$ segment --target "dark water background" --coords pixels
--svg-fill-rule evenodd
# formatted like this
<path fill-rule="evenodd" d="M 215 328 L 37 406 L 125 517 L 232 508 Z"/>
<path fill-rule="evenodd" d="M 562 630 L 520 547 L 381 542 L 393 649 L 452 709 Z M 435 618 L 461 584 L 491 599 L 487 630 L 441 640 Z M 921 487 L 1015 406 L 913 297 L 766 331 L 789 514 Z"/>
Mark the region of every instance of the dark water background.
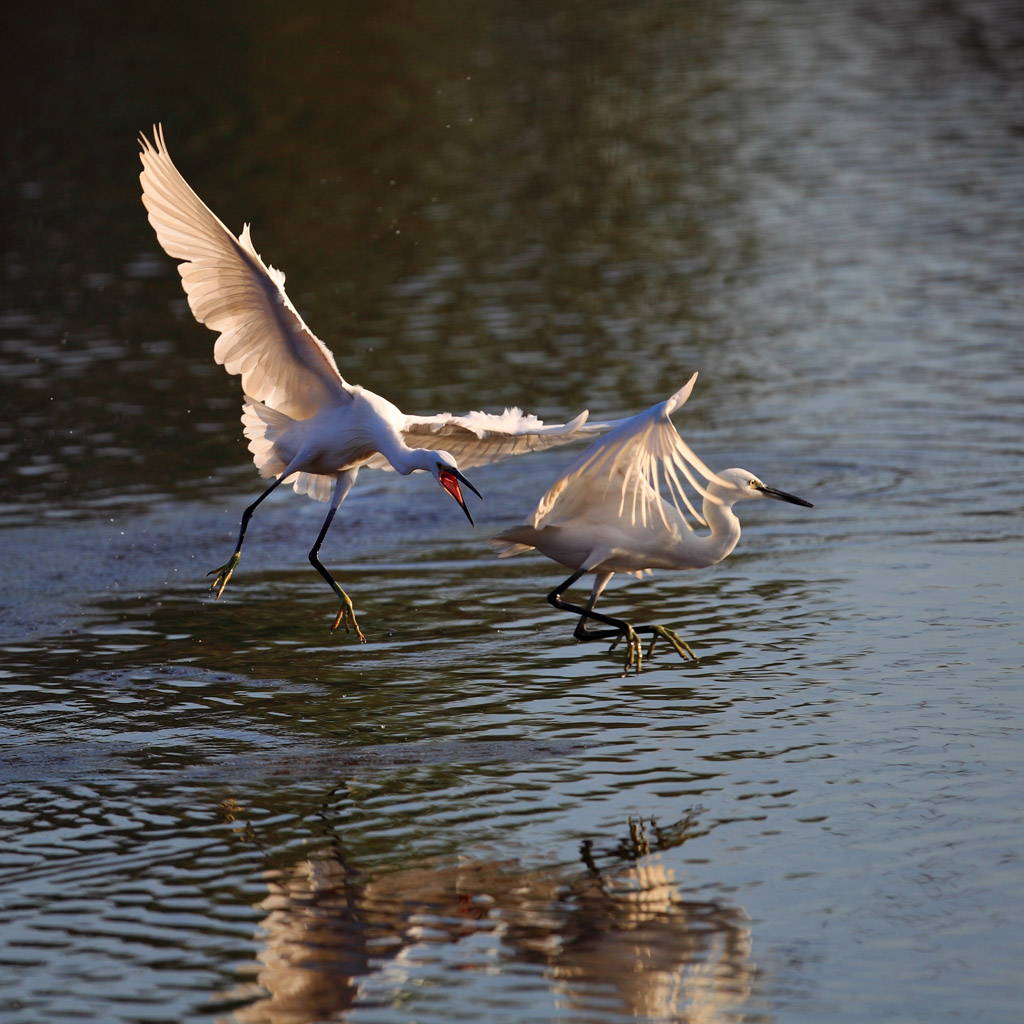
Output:
<path fill-rule="evenodd" d="M 6 9 L 3 189 L 0 668 L 0 1021 L 359 1021 L 1009 1022 L 1019 1020 L 1024 897 L 1021 620 L 1024 177 L 1024 12 L 998 0 L 424 3 L 53 4 Z M 817 505 L 747 508 L 739 550 L 714 570 L 615 582 L 605 606 L 679 627 L 701 657 L 690 665 L 663 654 L 633 677 L 600 645 L 578 645 L 542 597 L 565 573 L 539 556 L 497 563 L 485 538 L 521 518 L 574 453 L 565 449 L 478 470 L 472 478 L 485 496 L 474 532 L 429 479 L 363 473 L 323 551 L 356 602 L 369 645 L 327 635 L 334 602 L 304 559 L 324 509 L 288 491 L 259 509 L 240 569 L 220 602 L 207 600 L 204 574 L 230 553 L 240 512 L 260 487 L 240 434 L 238 383 L 212 362 L 212 335 L 194 323 L 140 205 L 136 135 L 157 120 L 184 175 L 233 230 L 250 220 L 258 250 L 289 274 L 289 294 L 347 375 L 415 413 L 519 405 L 546 418 L 629 415 L 701 374 L 679 429 L 712 467 L 743 465 Z"/>

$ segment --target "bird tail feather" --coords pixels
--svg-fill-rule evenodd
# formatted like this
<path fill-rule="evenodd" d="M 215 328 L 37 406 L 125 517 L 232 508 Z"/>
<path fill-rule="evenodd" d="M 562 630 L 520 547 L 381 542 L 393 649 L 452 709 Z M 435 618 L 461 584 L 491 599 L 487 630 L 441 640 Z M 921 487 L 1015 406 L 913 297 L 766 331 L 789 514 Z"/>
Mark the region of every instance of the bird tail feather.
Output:
<path fill-rule="evenodd" d="M 278 476 L 286 470 L 287 464 L 277 446 L 278 441 L 297 421 L 290 416 L 246 395 L 242 413 L 243 433 L 249 440 L 248 446 L 261 477 L 270 478 Z M 290 474 L 285 483 L 291 484 L 296 492 L 323 502 L 329 500 L 334 481 L 332 477 L 304 472 Z"/>
<path fill-rule="evenodd" d="M 535 545 L 531 541 L 535 532 L 531 526 L 521 526 L 503 532 L 489 539 L 488 544 L 500 558 L 508 557 L 534 549 Z"/>
<path fill-rule="evenodd" d="M 241 419 L 243 426 L 243 433 L 249 440 L 248 448 L 253 455 L 254 462 L 261 476 L 266 478 L 278 476 L 286 467 L 286 463 L 276 448 L 276 443 L 281 437 L 295 422 L 293 418 L 258 401 L 246 396 Z"/>

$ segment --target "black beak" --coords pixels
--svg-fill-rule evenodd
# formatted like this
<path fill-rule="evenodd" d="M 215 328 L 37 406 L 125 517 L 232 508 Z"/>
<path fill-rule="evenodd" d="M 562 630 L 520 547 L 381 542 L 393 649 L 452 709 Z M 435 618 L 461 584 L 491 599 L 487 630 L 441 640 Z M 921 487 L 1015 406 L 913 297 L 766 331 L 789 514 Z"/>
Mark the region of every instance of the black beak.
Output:
<path fill-rule="evenodd" d="M 757 489 L 763 494 L 768 497 L 801 506 L 810 508 L 814 507 L 812 503 L 788 493 L 766 485 L 760 485 Z"/>
<path fill-rule="evenodd" d="M 472 484 L 458 469 L 452 470 L 452 471 L 457 478 L 471 491 L 481 500 L 483 500 L 479 492 Z"/>

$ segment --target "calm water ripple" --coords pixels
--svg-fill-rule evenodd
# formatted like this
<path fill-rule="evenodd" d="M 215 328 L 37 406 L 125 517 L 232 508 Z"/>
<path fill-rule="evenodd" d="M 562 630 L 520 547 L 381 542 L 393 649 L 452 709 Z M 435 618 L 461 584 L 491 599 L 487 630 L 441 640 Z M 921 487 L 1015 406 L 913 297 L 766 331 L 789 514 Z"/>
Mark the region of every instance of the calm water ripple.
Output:
<path fill-rule="evenodd" d="M 57 18 L 10 11 L 11 58 L 0 340 L 3 585 L 0 602 L 0 1022 L 494 1022 L 1016 1022 L 1022 1000 L 1021 594 L 1024 167 L 1024 17 L 1002 0 L 688 3 L 424 3 L 397 8 L 317 1 L 233 11 L 66 4 Z M 700 655 L 694 664 L 661 650 L 635 675 L 602 643 L 580 644 L 544 597 L 567 573 L 541 556 L 495 561 L 485 539 L 525 514 L 574 453 L 556 451 L 475 471 L 484 502 L 470 532 L 425 480 L 364 473 L 324 547 L 368 631 L 365 648 L 327 632 L 336 609 L 305 557 L 324 509 L 281 493 L 259 508 L 236 576 L 219 602 L 204 592 L 258 486 L 240 434 L 238 385 L 211 361 L 211 335 L 195 324 L 138 204 L 136 134 L 160 118 L 184 173 L 233 228 L 252 218 L 258 249 L 289 273 L 289 293 L 347 375 L 416 412 L 519 405 L 552 420 L 588 407 L 596 418 L 635 413 L 701 371 L 679 429 L 712 467 L 745 465 L 816 507 L 750 509 L 737 552 L 708 571 L 616 580 L 601 602 L 611 611 L 676 627 Z"/>

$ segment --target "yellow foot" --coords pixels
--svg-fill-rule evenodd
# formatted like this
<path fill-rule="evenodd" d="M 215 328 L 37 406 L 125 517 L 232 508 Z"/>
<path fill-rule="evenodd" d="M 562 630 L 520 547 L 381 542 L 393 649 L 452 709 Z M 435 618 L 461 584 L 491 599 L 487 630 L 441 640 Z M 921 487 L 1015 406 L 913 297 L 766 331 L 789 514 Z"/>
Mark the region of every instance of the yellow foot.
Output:
<path fill-rule="evenodd" d="M 207 576 L 217 576 L 210 587 L 211 592 L 216 590 L 215 599 L 219 598 L 232 575 L 240 560 L 240 552 L 236 551 L 225 565 L 208 573 Z"/>
<path fill-rule="evenodd" d="M 354 632 L 360 643 L 366 643 L 366 639 L 357 623 L 352 602 L 344 592 L 339 587 L 337 591 L 342 601 L 342 606 L 331 628 L 332 634 L 340 625 L 344 624 L 346 632 Z"/>
<path fill-rule="evenodd" d="M 620 640 L 625 640 L 627 649 L 624 667 L 627 675 L 632 667 L 638 673 L 641 669 L 643 656 L 642 643 L 638 635 L 629 623 L 625 623 L 620 633 L 612 643 L 609 650 L 613 650 Z"/>
<path fill-rule="evenodd" d="M 682 639 L 674 630 L 660 625 L 650 627 L 653 635 L 648 652 L 648 658 L 652 656 L 658 637 L 664 637 L 684 660 L 690 657 L 694 662 L 698 660 L 687 642 Z"/>
<path fill-rule="evenodd" d="M 625 667 L 627 674 L 632 667 L 637 673 L 642 669 L 643 654 L 642 643 L 639 636 L 633 627 L 627 623 L 613 642 L 610 649 L 614 648 L 620 640 L 625 640 L 627 648 Z M 643 628 L 650 629 L 653 635 L 647 654 L 648 658 L 652 657 L 656 642 L 660 636 L 668 641 L 679 655 L 684 659 L 698 660 L 687 642 L 682 639 L 674 630 L 660 625 Z"/>

